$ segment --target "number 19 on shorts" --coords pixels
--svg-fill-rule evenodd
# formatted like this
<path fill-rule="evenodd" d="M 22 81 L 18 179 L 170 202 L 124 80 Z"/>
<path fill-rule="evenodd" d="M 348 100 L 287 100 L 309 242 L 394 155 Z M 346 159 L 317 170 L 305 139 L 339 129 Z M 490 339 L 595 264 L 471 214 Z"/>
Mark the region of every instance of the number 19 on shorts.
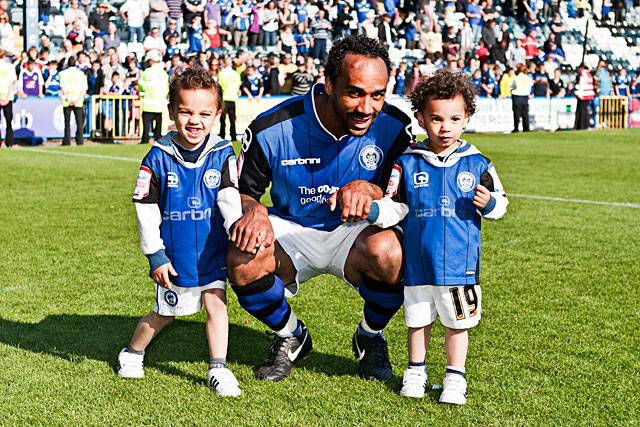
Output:
<path fill-rule="evenodd" d="M 464 286 L 453 287 L 449 289 L 452 303 L 456 317 L 456 320 L 463 320 L 467 318 L 472 318 L 478 315 L 478 310 L 479 302 L 478 295 L 476 291 L 476 285 L 470 285 Z"/>

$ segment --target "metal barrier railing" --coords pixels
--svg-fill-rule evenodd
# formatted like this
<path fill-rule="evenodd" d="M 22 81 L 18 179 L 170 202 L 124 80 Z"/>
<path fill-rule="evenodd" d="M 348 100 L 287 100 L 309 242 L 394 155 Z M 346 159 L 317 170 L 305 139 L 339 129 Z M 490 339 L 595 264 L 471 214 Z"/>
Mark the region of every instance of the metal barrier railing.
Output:
<path fill-rule="evenodd" d="M 597 118 L 599 124 L 606 128 L 620 129 L 628 127 L 629 115 L 629 101 L 627 97 L 617 96 L 604 96 L 600 98 L 600 104 L 598 110 Z"/>
<path fill-rule="evenodd" d="M 117 140 L 140 139 L 142 135 L 142 120 L 141 101 L 138 96 L 116 95 L 96 95 L 91 97 L 91 138 L 97 140 Z"/>

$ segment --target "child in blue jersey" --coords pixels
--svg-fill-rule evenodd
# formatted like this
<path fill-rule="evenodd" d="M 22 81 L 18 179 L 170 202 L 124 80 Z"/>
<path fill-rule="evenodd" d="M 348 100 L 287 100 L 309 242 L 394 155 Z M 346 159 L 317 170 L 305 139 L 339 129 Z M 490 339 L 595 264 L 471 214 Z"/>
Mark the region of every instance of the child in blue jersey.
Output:
<path fill-rule="evenodd" d="M 428 139 L 413 145 L 398 158 L 391 175 L 385 198 L 374 203 L 369 220 L 382 228 L 400 223 L 403 230 L 405 322 L 409 328 L 408 337 L 409 366 L 404 375 L 401 396 L 420 398 L 424 396 L 427 380 L 425 358 L 433 322 L 438 316 L 445 329 L 445 345 L 447 365 L 440 402 L 463 405 L 466 401 L 465 363 L 468 344 L 468 329 L 478 324 L 481 316 L 480 265 L 481 239 L 481 219 L 499 219 L 505 214 L 508 202 L 492 163 L 473 146 L 460 138 L 470 117 L 475 111 L 476 90 L 471 79 L 464 74 L 441 70 L 419 83 L 411 97 L 412 106 L 419 124 L 427 131 Z"/>
<path fill-rule="evenodd" d="M 149 260 L 151 277 L 155 283 L 155 309 L 138 323 L 129 345 L 119 353 L 118 375 L 128 378 L 140 378 L 144 376 L 143 365 L 144 351 L 153 338 L 176 317 L 197 313 L 203 304 L 207 313 L 206 330 L 210 355 L 208 385 L 221 396 L 237 396 L 241 393 L 237 380 L 226 364 L 228 325 L 226 301 L 226 265 L 227 233 L 232 224 L 242 216 L 235 157 L 231 144 L 218 138 L 211 130 L 222 110 L 222 90 L 206 69 L 191 66 L 181 74 L 171 76 L 168 111 L 178 130 L 161 138 L 151 149 L 142 162 L 133 198 L 135 204 L 142 251 Z"/>

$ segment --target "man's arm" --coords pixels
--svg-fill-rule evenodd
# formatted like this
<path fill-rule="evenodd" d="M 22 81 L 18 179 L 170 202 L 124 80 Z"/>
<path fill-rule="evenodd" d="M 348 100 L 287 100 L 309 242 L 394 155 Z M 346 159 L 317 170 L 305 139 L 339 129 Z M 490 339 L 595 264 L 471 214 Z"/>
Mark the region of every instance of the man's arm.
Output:
<path fill-rule="evenodd" d="M 478 208 L 478 212 L 483 218 L 491 220 L 497 220 L 503 217 L 506 213 L 509 202 L 501 182 L 492 164 L 490 164 L 487 170 L 481 175 L 479 189 L 476 190 L 476 197 L 474 197 L 474 204 Z M 475 198 L 477 197 L 479 190 L 482 192 L 482 188 L 486 189 L 489 193 L 489 199 L 485 205 L 480 208 L 475 202 Z"/>

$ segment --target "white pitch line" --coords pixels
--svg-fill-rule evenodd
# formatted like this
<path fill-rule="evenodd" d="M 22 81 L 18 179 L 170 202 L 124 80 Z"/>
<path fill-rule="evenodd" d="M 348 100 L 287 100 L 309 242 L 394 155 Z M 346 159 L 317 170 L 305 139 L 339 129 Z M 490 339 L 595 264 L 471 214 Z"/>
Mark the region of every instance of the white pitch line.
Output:
<path fill-rule="evenodd" d="M 568 203 L 588 204 L 595 205 L 640 209 L 640 204 L 635 203 L 613 202 L 588 200 L 536 195 L 520 194 L 508 193 L 509 197 L 559 202 Z M 126 161 L 138 163 L 141 161 L 133 158 L 94 154 L 70 152 L 33 148 L 21 148 L 21 150 L 40 153 L 72 156 L 81 157 L 98 158 L 112 160 Z"/>
<path fill-rule="evenodd" d="M 137 163 L 141 163 L 139 162 L 142 160 L 128 157 L 122 157 L 107 155 L 93 154 L 85 153 L 69 152 L 53 150 L 42 149 L 32 148 L 21 148 L 20 151 L 25 151 L 41 153 L 71 156 L 80 157 L 99 158 L 104 159 L 124 161 L 128 161 Z"/>
<path fill-rule="evenodd" d="M 576 199 L 556 197 L 547 196 L 535 195 L 520 194 L 508 193 L 508 197 L 512 197 L 530 199 L 571 203 L 587 204 L 607 206 L 633 208 L 640 209 L 640 204 L 632 203 L 615 202 L 599 201 L 588 200 L 582 199 Z"/>

